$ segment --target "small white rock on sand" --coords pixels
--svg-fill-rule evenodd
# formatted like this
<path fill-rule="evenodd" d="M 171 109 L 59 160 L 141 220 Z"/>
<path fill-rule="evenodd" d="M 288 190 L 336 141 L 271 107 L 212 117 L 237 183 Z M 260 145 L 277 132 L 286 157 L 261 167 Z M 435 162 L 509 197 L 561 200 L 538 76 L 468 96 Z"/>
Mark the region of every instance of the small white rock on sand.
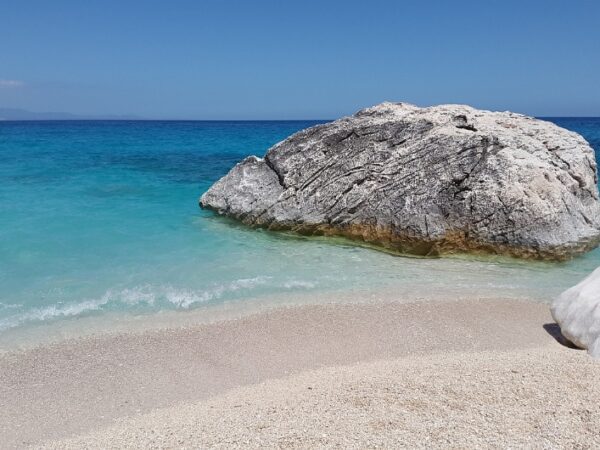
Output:
<path fill-rule="evenodd" d="M 552 321 L 546 304 L 508 300 L 462 301 L 308 306 L 275 310 L 234 320 L 183 328 L 81 338 L 0 355 L 0 440 L 2 448 L 152 448 L 377 447 L 463 447 L 592 448 L 600 446 L 600 364 L 583 352 L 560 346 L 545 329 Z"/>

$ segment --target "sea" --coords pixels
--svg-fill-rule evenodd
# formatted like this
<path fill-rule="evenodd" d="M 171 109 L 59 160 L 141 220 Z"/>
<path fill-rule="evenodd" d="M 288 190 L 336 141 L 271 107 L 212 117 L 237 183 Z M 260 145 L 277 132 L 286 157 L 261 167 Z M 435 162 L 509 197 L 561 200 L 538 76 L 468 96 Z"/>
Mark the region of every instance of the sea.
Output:
<path fill-rule="evenodd" d="M 0 122 L 0 334 L 43 324 L 71 323 L 82 318 L 148 317 L 170 311 L 201 311 L 209 306 L 247 304 L 265 299 L 358 297 L 379 292 L 407 300 L 415 298 L 514 298 L 550 302 L 562 291 L 576 283 L 600 264 L 600 249 L 564 263 L 524 261 L 502 257 L 468 257 L 419 258 L 393 255 L 338 238 L 306 237 L 249 228 L 198 207 L 198 197 L 246 155 L 261 155 L 271 146 L 295 132 L 323 121 L 36 121 L 30 122 Z M 600 118 L 545 118 L 584 136 L 598 153 L 600 149 Z"/>

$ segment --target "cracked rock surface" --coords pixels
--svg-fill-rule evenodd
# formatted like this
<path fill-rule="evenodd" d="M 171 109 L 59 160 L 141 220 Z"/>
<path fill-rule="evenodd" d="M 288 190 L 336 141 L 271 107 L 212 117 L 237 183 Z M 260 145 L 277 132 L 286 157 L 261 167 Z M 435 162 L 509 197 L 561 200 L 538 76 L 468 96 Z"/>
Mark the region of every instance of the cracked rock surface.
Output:
<path fill-rule="evenodd" d="M 239 163 L 200 198 L 201 206 L 240 220 L 249 225 L 309 234 L 345 236 L 406 253 L 429 255 L 457 252 L 488 252 L 523 257 L 565 259 L 595 247 L 600 239 L 600 204 L 598 196 L 596 164 L 593 150 L 581 136 L 548 122 L 513 113 L 482 111 L 463 105 L 445 105 L 423 108 L 408 104 L 386 102 L 332 122 L 303 130 L 270 148 L 263 159 L 251 156 Z"/>

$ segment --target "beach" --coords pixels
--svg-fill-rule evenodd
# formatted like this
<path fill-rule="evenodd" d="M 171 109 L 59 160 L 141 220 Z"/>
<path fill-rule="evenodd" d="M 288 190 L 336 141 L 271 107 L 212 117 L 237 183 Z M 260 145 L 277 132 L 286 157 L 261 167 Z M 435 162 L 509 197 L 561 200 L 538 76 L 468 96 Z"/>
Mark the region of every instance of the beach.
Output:
<path fill-rule="evenodd" d="M 334 2 L 75 2 L 2 2 L 0 86 L 0 450 L 41 449 L 600 449 L 600 100 L 598 55 L 600 2 Z"/>
<path fill-rule="evenodd" d="M 106 333 L 44 344 L 0 355 L 0 430 L 5 448 L 32 446 L 36 448 L 309 447 L 471 446 L 590 447 L 600 445 L 600 438 L 594 425 L 600 417 L 600 366 L 584 352 L 562 345 L 545 303 L 504 299 L 398 302 L 391 298 L 377 302 L 340 304 L 317 304 L 270 309 L 234 319 L 125 333 Z"/>

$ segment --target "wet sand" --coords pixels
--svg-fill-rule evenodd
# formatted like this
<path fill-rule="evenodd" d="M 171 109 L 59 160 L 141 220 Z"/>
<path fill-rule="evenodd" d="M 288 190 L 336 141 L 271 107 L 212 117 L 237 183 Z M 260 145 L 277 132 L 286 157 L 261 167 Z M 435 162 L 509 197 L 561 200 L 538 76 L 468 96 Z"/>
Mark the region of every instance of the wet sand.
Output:
<path fill-rule="evenodd" d="M 40 446 L 73 447 L 273 446 L 345 446 L 443 444 L 446 435 L 456 445 L 493 445 L 493 441 L 475 440 L 478 436 L 502 436 L 507 426 L 520 436 L 507 436 L 499 445 L 528 437 L 534 431 L 557 445 L 572 444 L 578 435 L 582 445 L 598 442 L 597 430 L 584 421 L 600 419 L 600 366 L 584 352 L 563 347 L 550 335 L 555 332 L 546 304 L 511 300 L 459 301 L 405 303 L 387 302 L 351 305 L 317 305 L 282 308 L 237 319 L 196 326 L 74 339 L 0 355 L 0 434 L 4 447 Z M 357 409 L 348 408 L 349 397 L 359 399 Z M 531 447 L 541 446 L 542 441 L 531 439 Z M 522 428 L 530 416 L 533 426 Z"/>

